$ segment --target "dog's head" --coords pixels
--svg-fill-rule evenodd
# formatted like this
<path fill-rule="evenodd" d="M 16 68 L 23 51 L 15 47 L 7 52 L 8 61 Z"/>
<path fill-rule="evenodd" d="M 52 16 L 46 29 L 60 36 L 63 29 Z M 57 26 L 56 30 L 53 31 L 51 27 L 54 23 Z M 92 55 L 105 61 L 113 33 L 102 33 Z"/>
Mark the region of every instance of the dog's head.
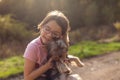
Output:
<path fill-rule="evenodd" d="M 58 59 L 63 58 L 65 58 L 67 55 L 68 47 L 64 41 L 65 40 L 59 39 L 54 41 L 53 41 L 48 44 L 48 55 L 49 57 L 53 57 L 58 60 Z"/>

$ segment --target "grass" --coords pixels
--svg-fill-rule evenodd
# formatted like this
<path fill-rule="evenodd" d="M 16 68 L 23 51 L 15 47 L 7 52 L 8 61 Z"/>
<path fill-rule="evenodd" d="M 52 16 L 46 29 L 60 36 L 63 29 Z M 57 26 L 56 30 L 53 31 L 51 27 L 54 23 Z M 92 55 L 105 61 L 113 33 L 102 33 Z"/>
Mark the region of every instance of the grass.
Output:
<path fill-rule="evenodd" d="M 24 62 L 22 57 L 20 56 L 14 56 L 16 57 L 7 58 L 9 59 L 0 60 L 0 79 L 9 77 L 9 76 L 17 74 L 23 72 L 23 62 Z"/>
<path fill-rule="evenodd" d="M 116 51 L 120 50 L 120 44 L 119 42 L 107 43 L 100 43 L 89 41 L 85 42 L 87 41 L 83 42 L 81 42 L 75 45 L 71 46 L 70 46 L 69 50 L 69 54 L 71 54 L 79 57 L 80 58 L 88 57 L 102 54 L 114 51 Z M 20 73 L 23 72 L 23 67 L 24 61 L 23 57 L 19 56 L 14 56 L 16 57 L 7 58 L 9 59 L 0 60 L 0 79 L 2 78 L 6 78 L 12 75 L 15 75 Z"/>
<path fill-rule="evenodd" d="M 120 50 L 120 43 L 119 42 L 105 43 L 100 43 L 89 41 L 85 42 L 87 41 L 83 42 L 81 42 L 77 44 L 70 47 L 69 50 L 69 54 L 71 54 L 80 57 L 78 58 L 82 58 L 94 56 L 106 53 L 114 51 L 116 51 Z"/>

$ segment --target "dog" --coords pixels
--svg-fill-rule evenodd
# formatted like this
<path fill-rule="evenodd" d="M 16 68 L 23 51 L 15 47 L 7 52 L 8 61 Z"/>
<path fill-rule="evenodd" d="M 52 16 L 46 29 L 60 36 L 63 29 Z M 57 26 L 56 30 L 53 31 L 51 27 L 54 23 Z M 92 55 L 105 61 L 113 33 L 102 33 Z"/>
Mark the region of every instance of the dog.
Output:
<path fill-rule="evenodd" d="M 76 76 L 71 75 L 72 71 L 68 66 L 67 62 L 66 64 L 66 59 L 69 63 L 70 62 L 74 61 L 79 67 L 82 67 L 84 64 L 80 61 L 78 57 L 76 57 L 68 55 L 68 47 L 64 41 L 65 40 L 60 39 L 56 40 L 55 40 L 49 43 L 47 49 L 48 47 L 48 60 L 51 56 L 53 59 L 54 68 L 47 71 L 47 73 L 49 80 L 74 80 L 72 79 Z M 81 79 L 77 79 L 75 80 L 79 80 Z M 78 74 L 77 76 L 79 76 Z"/>

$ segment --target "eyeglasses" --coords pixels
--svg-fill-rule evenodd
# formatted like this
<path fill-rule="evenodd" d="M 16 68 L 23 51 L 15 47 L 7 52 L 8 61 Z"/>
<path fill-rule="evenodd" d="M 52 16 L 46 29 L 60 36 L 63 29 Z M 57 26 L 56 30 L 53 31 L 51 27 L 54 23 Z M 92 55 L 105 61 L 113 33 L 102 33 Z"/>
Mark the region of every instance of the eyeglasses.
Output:
<path fill-rule="evenodd" d="M 50 34 L 48 33 L 51 33 L 53 38 L 60 38 L 61 34 L 58 32 L 50 30 L 52 29 L 48 26 L 44 26 L 44 29 L 43 29 L 46 33 Z"/>

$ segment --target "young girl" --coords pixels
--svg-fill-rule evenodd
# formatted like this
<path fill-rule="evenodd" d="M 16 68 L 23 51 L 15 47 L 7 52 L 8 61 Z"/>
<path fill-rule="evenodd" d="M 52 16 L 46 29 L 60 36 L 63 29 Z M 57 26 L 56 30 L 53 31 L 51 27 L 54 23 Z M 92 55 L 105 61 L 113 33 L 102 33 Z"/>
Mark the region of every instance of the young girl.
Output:
<path fill-rule="evenodd" d="M 69 20 L 67 18 L 62 12 L 58 11 L 53 11 L 49 13 L 48 13 L 46 17 L 43 20 L 38 26 L 38 28 L 40 31 L 40 36 L 39 36 L 35 39 L 33 40 L 28 44 L 24 54 L 25 61 L 24 64 L 24 80 L 36 80 L 34 79 L 41 80 L 47 80 L 47 78 L 45 74 L 44 73 L 49 69 L 53 67 L 52 60 L 52 59 L 51 57 L 48 61 L 47 58 L 47 49 L 46 47 L 49 42 L 53 40 L 53 38 L 57 38 L 57 39 L 61 38 L 66 42 L 67 46 L 69 42 L 68 34 L 69 28 L 70 30 L 69 25 Z M 36 78 L 40 77 L 39 78 L 39 79 Z"/>

